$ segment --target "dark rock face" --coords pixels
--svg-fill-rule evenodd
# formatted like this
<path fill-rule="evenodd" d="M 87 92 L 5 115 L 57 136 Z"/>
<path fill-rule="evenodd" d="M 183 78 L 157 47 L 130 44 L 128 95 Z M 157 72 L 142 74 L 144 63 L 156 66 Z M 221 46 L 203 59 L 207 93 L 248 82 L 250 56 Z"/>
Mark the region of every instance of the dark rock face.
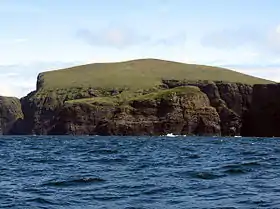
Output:
<path fill-rule="evenodd" d="M 46 96 L 42 98 L 32 97 L 32 95 L 30 95 L 31 97 L 24 98 L 22 102 L 23 111 L 25 116 L 25 119 L 24 124 L 26 128 L 25 129 L 25 134 L 27 134 L 31 132 L 32 134 L 41 135 L 46 135 L 52 127 L 51 126 L 51 121 L 55 116 L 60 109 L 62 105 L 62 101 L 58 98 L 55 96 L 51 94 L 47 94 Z"/>
<path fill-rule="evenodd" d="M 244 115 L 244 125 L 242 129 L 242 135 L 245 136 L 268 137 L 274 137 L 272 136 L 279 137 L 280 135 L 280 98 L 279 100 L 280 92 L 280 84 L 269 84 L 265 85 L 254 85 L 253 90 L 252 102 L 251 107 L 247 114 Z"/>
<path fill-rule="evenodd" d="M 114 135 L 163 135 L 169 133 L 187 135 L 193 134 L 198 135 L 220 135 L 220 120 L 215 108 L 211 107 L 208 99 L 206 95 L 201 92 L 196 95 L 191 97 L 182 95 L 180 96 L 174 95 L 170 98 L 157 102 L 153 100 L 143 101 L 134 101 L 128 106 L 123 107 L 105 106 L 98 106 L 87 104 L 68 104 L 63 107 L 56 118 L 53 122 L 53 128 L 50 132 L 50 134 L 69 134 Z"/>
<path fill-rule="evenodd" d="M 178 86 L 192 85 L 197 86 L 207 95 L 210 101 L 211 106 L 215 107 L 220 117 L 221 123 L 221 132 L 223 136 L 232 136 L 241 134 L 242 120 L 243 122 L 242 116 L 247 112 L 250 107 L 252 92 L 252 86 L 244 84 L 235 83 L 211 82 L 205 82 L 193 83 L 181 81 L 165 80 L 164 84 L 171 88 Z"/>
<path fill-rule="evenodd" d="M 70 104 L 64 101 L 70 100 L 65 94 L 59 95 L 53 92 L 40 90 L 41 82 L 39 78 L 37 85 L 39 89 L 33 92 L 21 99 L 22 109 L 24 115 L 24 119 L 18 120 L 13 126 L 11 133 L 16 134 L 86 134 L 109 135 L 160 135 L 169 133 L 178 134 L 213 135 L 221 135 L 225 136 L 240 135 L 243 133 L 243 121 L 245 116 L 247 117 L 251 102 L 252 92 L 252 87 L 249 85 L 234 83 L 212 82 L 200 82 L 194 83 L 175 80 L 164 80 L 161 88 L 172 89 L 181 86 L 197 86 L 200 90 L 196 97 L 189 98 L 175 96 L 172 100 L 161 100 L 160 102 L 142 101 L 134 101 L 126 107 L 122 107 L 113 105 L 92 105 L 84 103 Z M 93 89 L 89 89 L 82 93 L 77 91 L 71 98 L 75 99 L 93 97 L 99 97 L 99 92 Z M 110 95 L 116 95 L 121 92 L 115 91 L 107 93 Z M 192 105 L 187 101 L 193 101 Z"/>
<path fill-rule="evenodd" d="M 22 120 L 23 116 L 23 114 L 21 108 L 20 100 L 16 98 L 12 97 L 4 97 L 0 96 L 0 134 L 10 134 L 13 127 L 17 121 L 18 121 Z"/>
<path fill-rule="evenodd" d="M 18 121 L 14 126 L 12 130 L 12 134 L 25 135 L 33 134 L 40 135 L 46 135 L 51 128 L 51 121 L 54 117 L 62 105 L 63 101 L 51 92 L 47 92 L 43 94 L 39 92 L 35 91 L 30 93 L 25 97 L 21 99 L 21 105 L 24 117 L 23 120 Z"/>
<path fill-rule="evenodd" d="M 96 126 L 100 126 L 105 123 L 107 119 L 111 118 L 113 113 L 114 109 L 113 107 L 97 107 L 90 105 L 80 103 L 82 104 L 66 104 L 60 111 L 57 115 L 52 122 L 53 126 L 49 133 L 53 135 L 70 134 L 80 135 L 97 134 L 95 130 L 96 130 Z M 109 133 L 107 134 L 104 133 L 103 135 L 109 135 Z"/>
<path fill-rule="evenodd" d="M 180 86 L 195 86 L 199 88 L 195 95 L 189 96 L 182 94 L 178 95 L 174 94 L 170 97 L 159 100 L 134 100 L 125 106 L 105 104 L 101 105 L 85 103 L 73 103 L 65 102 L 74 99 L 96 97 L 100 97 L 100 91 L 95 89 L 86 89 L 82 92 L 78 90 L 69 96 L 65 94 L 65 90 L 60 94 L 50 91 L 40 90 L 41 82 L 39 78 L 38 83 L 38 90 L 31 93 L 20 100 L 16 98 L 0 97 L 0 134 L 69 134 L 82 135 L 86 134 L 101 135 L 164 135 L 169 133 L 185 135 L 219 135 L 228 136 L 235 135 L 265 137 L 280 136 L 280 98 L 280 84 L 255 85 L 252 87 L 249 85 L 234 83 L 212 82 L 199 82 L 195 83 L 173 80 L 164 80 L 161 89 L 173 89 Z M 117 89 L 105 95 L 114 96 L 120 94 Z"/>

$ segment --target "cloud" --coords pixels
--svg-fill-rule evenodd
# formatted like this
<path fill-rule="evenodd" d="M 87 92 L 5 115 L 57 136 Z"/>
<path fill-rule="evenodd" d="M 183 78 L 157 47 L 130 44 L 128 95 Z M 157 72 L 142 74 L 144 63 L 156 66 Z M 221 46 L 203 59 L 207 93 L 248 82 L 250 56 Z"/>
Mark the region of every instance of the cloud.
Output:
<path fill-rule="evenodd" d="M 68 67 L 75 65 L 74 63 L 52 62 L 40 62 L 36 63 L 32 63 L 25 65 L 0 65 L 0 77 L 1 81 L 0 86 L 0 96 L 12 96 L 21 97 L 26 95 L 31 91 L 35 90 L 36 86 L 36 81 L 38 73 L 45 71 L 63 68 Z"/>
<path fill-rule="evenodd" d="M 280 25 L 267 30 L 261 28 L 243 27 L 235 29 L 226 29 L 214 32 L 207 34 L 201 38 L 200 42 L 203 47 L 213 48 L 221 50 L 232 50 L 240 48 L 245 48 L 253 50 L 257 53 L 261 55 L 280 55 Z"/>
<path fill-rule="evenodd" d="M 1 79 L 2 77 L 6 78 L 15 77 L 19 76 L 19 73 L 11 72 L 10 73 L 6 73 L 0 74 Z"/>
<path fill-rule="evenodd" d="M 275 54 L 280 55 L 280 25 L 279 25 L 273 29 L 274 30 L 269 31 L 267 38 L 267 47 L 271 52 L 272 53 L 277 53 Z"/>
<path fill-rule="evenodd" d="M 25 38 L 16 38 L 18 39 L 14 39 L 13 42 L 16 43 L 21 43 L 26 42 L 29 40 Z"/>
<path fill-rule="evenodd" d="M 200 43 L 201 41 L 202 46 L 207 47 L 219 49 L 235 49 L 240 47 L 253 45 L 260 42 L 263 42 L 264 38 L 264 34 L 263 34 L 256 29 L 254 28 L 241 27 L 243 28 L 231 29 L 225 29 L 207 34 L 202 37 Z"/>
<path fill-rule="evenodd" d="M 78 38 L 82 40 L 88 44 L 96 46 L 106 47 L 121 48 L 125 48 L 133 46 L 140 44 L 146 43 L 150 41 L 150 37 L 148 36 L 142 35 L 138 33 L 131 29 L 123 27 L 110 27 L 97 31 L 92 31 L 88 29 L 82 29 L 78 30 L 76 34 Z"/>
<path fill-rule="evenodd" d="M 29 40 L 26 38 L 15 38 L 13 39 L 6 39 L 0 40 L 0 45 L 10 45 L 21 44 L 26 42 Z"/>
<path fill-rule="evenodd" d="M 173 3 L 173 1 L 167 0 L 158 0 L 159 1 L 156 1 L 157 6 L 158 4 L 158 11 L 159 13 L 164 15 L 168 13 L 169 12 L 171 7 L 170 5 L 174 4 Z"/>
<path fill-rule="evenodd" d="M 238 66 L 223 66 L 237 71 L 258 77 L 274 81 L 279 82 L 280 82 L 280 65 L 257 66 L 251 65 L 253 66 L 245 66 L 239 65 L 241 66 L 236 65 Z"/>
<path fill-rule="evenodd" d="M 90 45 L 100 47 L 105 47 L 121 49 L 137 46 L 149 46 L 149 47 L 157 45 L 170 46 L 180 45 L 184 42 L 186 37 L 184 33 L 180 32 L 163 36 L 152 36 L 151 34 L 130 29 L 132 28 L 111 26 L 101 30 L 95 30 L 93 31 L 85 28 L 83 29 L 79 29 L 76 33 L 76 37 L 81 40 Z"/>
<path fill-rule="evenodd" d="M 154 40 L 153 43 L 155 45 L 174 46 L 183 45 L 186 41 L 186 37 L 185 33 L 179 33 L 175 34 L 168 36 L 160 38 Z"/>

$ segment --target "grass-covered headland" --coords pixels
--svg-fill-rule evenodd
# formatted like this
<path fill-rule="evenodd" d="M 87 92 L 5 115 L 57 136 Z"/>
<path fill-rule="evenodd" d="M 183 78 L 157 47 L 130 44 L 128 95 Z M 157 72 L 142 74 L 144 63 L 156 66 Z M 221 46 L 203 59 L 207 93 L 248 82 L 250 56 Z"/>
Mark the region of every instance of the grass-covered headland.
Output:
<path fill-rule="evenodd" d="M 193 82 L 200 81 L 218 81 L 249 84 L 265 84 L 274 82 L 241 73 L 225 68 L 191 64 L 187 64 L 169 61 L 154 59 L 141 59 L 124 62 L 108 63 L 99 63 L 84 65 L 58 70 L 41 73 L 39 77 L 40 89 L 37 93 L 37 98 L 46 94 L 57 97 L 61 97 L 63 101 L 68 101 L 68 103 L 81 102 L 104 104 L 112 105 L 121 103 L 139 97 L 139 95 L 147 95 L 153 92 L 157 92 L 162 84 L 162 80 L 181 80 Z M 148 97 L 155 95 L 153 94 Z"/>

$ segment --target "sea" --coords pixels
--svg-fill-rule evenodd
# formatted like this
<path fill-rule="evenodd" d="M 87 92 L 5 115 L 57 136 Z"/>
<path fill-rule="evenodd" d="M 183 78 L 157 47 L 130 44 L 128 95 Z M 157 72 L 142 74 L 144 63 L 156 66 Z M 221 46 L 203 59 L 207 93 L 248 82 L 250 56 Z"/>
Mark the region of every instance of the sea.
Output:
<path fill-rule="evenodd" d="M 0 208 L 25 209 L 88 209 L 119 209 L 132 209 L 199 208 L 218 208 L 222 209 L 247 208 L 280 208 L 280 138 L 249 138 L 235 137 L 231 138 L 211 137 L 187 137 L 174 135 L 158 137 L 122 137 L 112 136 L 108 137 L 94 136 L 4 136 L 0 138 Z"/>

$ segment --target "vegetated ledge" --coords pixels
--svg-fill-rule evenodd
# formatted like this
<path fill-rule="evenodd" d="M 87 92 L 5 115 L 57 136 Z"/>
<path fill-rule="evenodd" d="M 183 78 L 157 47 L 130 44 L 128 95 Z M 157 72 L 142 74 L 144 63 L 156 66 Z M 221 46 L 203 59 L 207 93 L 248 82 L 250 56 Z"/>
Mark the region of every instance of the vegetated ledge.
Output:
<path fill-rule="evenodd" d="M 51 134 L 100 135 L 163 135 L 168 133 L 190 135 L 219 135 L 226 136 L 247 134 L 245 126 L 252 117 L 252 95 L 254 95 L 255 84 L 265 87 L 268 83 L 274 86 L 273 82 L 239 73 L 228 69 L 199 65 L 193 65 L 153 59 L 145 59 L 114 63 L 100 63 L 75 67 L 67 69 L 41 73 L 38 77 L 36 90 L 20 100 L 24 119 L 19 118 L 9 130 L 8 134 Z M 248 135 L 255 136 L 254 131 Z"/>

